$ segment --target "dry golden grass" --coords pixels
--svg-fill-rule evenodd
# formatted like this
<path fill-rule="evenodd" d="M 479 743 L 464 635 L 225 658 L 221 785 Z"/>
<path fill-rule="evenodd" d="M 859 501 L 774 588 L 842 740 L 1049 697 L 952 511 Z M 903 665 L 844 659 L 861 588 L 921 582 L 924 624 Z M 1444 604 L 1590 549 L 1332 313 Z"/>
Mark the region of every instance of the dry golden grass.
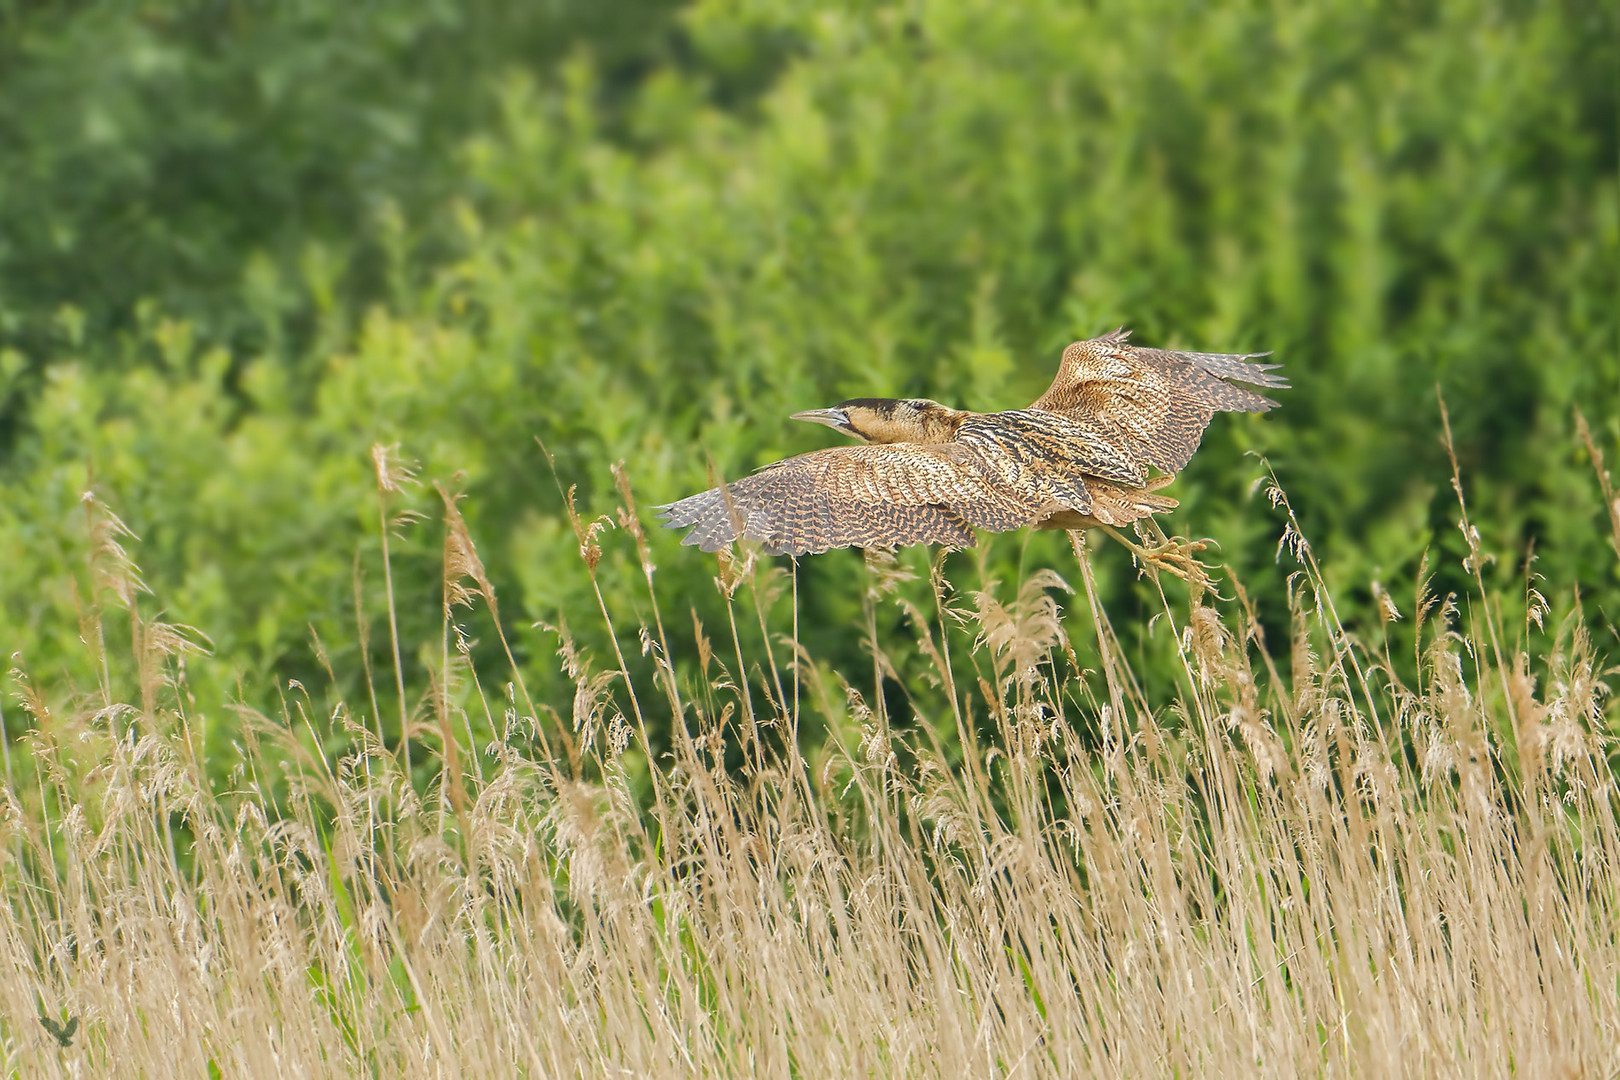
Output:
<path fill-rule="evenodd" d="M 140 685 L 122 698 L 111 674 L 82 702 L 47 702 L 16 681 L 35 728 L 27 751 L 10 755 L 0 830 L 0 1030 L 7 1076 L 460 1076 L 1500 1075 L 1609 1077 L 1620 1070 L 1620 835 L 1605 744 L 1604 672 L 1575 624 L 1543 656 L 1507 655 L 1488 616 L 1466 620 L 1443 598 L 1407 615 L 1428 623 L 1417 685 L 1403 684 L 1379 648 L 1346 635 L 1293 518 L 1284 541 L 1299 561 L 1289 655 L 1267 655 L 1242 600 L 1224 616 L 1204 589 L 1160 615 L 1182 648 L 1179 686 L 1143 686 L 1124 661 L 1078 544 L 1077 594 L 1048 570 L 1007 591 L 956 594 L 936 572 L 932 612 L 909 604 L 898 563 L 873 558 L 868 609 L 876 671 L 888 664 L 876 630 L 881 609 L 902 605 L 950 711 L 897 735 L 864 673 L 839 680 L 796 650 L 790 629 L 747 656 L 736 620 L 766 622 L 771 591 L 791 586 L 779 567 L 723 562 L 734 622 L 712 642 L 695 626 L 702 673 L 683 680 L 672 667 L 661 613 L 615 640 L 639 643 L 657 674 L 635 686 L 623 654 L 599 671 L 562 635 L 561 655 L 578 689 L 567 721 L 534 706 L 521 685 L 479 687 L 459 645 L 464 604 L 496 602 L 452 496 L 447 494 L 443 653 L 434 690 L 413 715 L 419 753 L 436 753 L 439 779 L 419 794 L 360 709 L 316 717 L 296 686 L 282 721 L 246 714 L 233 791 L 209 790 L 177 661 L 195 635 L 130 616 Z M 91 506 L 105 593 L 134 611 L 138 582 L 111 517 Z M 650 756 L 647 718 L 679 717 L 668 753 Z M 331 759 L 309 752 L 329 721 L 355 749 Z M 835 738 L 806 757 L 797 727 L 819 715 Z M 462 702 L 498 734 L 477 754 Z M 1081 671 L 1068 634 L 1087 634 L 1099 669 Z M 623 478 L 626 530 L 654 574 Z M 84 638 L 93 651 L 115 636 L 90 609 Z M 586 565 L 595 574 L 598 534 L 576 521 Z"/>

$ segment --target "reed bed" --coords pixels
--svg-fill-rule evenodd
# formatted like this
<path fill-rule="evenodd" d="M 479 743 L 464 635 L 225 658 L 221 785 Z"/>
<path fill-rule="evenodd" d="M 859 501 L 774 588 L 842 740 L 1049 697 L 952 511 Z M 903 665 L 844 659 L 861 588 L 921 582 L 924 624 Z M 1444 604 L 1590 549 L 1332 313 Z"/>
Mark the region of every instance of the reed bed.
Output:
<path fill-rule="evenodd" d="M 553 640 L 577 692 L 557 709 L 529 700 L 517 662 L 497 684 L 468 661 L 472 634 L 505 643 L 496 598 L 452 495 L 445 495 L 444 637 L 431 689 L 413 706 L 390 671 L 367 702 L 329 702 L 295 684 L 278 718 L 241 710 L 239 760 L 224 791 L 207 781 L 195 717 L 183 670 L 197 636 L 144 616 L 115 517 L 91 505 L 106 612 L 87 608 L 85 644 L 104 660 L 102 686 L 53 700 L 16 671 L 5 706 L 29 711 L 32 733 L 10 751 L 0 815 L 0 1043 L 6 1076 L 1459 1076 L 1610 1077 L 1620 1070 L 1620 853 L 1603 665 L 1576 619 L 1535 655 L 1509 647 L 1487 596 L 1383 599 L 1386 618 L 1419 622 L 1410 680 L 1377 633 L 1347 634 L 1291 512 L 1280 561 L 1295 566 L 1287 647 L 1270 651 L 1236 581 L 1161 589 L 1161 624 L 1182 665 L 1175 685 L 1151 685 L 1133 671 L 1095 591 L 1090 552 L 1077 537 L 1074 565 L 972 590 L 879 556 L 868 558 L 870 672 L 829 672 L 795 642 L 792 568 L 723 558 L 717 585 L 732 604 L 728 626 L 688 625 L 650 600 L 655 569 L 626 484 L 624 513 L 611 540 L 577 520 L 585 573 L 596 574 L 601 542 L 636 544 L 650 586 L 645 620 L 598 610 L 618 647 L 598 665 L 559 622 Z M 902 719 L 874 689 L 899 645 L 928 660 L 929 693 Z M 397 689 L 419 771 L 387 736 Z M 379 452 L 379 492 L 400 478 Z M 911 636 L 884 640 L 897 609 Z M 111 616 L 122 595 L 130 632 Z"/>

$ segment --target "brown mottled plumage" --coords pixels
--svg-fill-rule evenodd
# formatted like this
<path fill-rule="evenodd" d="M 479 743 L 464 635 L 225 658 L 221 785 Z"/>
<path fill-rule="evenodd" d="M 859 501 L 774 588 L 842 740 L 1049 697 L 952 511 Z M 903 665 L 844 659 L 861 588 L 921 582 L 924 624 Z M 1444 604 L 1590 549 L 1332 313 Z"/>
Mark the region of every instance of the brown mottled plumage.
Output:
<path fill-rule="evenodd" d="M 692 527 L 683 541 L 711 552 L 741 536 L 759 542 L 768 553 L 807 554 L 839 547 L 889 548 L 934 542 L 958 549 L 975 545 L 974 529 L 1005 531 L 1026 526 L 1072 529 L 1123 524 L 1176 507 L 1176 500 L 1155 493 L 1191 458 L 1214 411 L 1266 411 L 1276 403 L 1227 379 L 1273 388 L 1287 387 L 1270 365 L 1248 362 L 1260 354 L 1183 353 L 1131 346 L 1124 331 L 1069 345 L 1053 384 L 1030 408 L 990 414 L 965 413 L 928 400 L 857 399 L 793 416 L 851 433 L 865 444 L 818 450 L 765 466 L 753 475 L 662 507 L 669 528 Z"/>

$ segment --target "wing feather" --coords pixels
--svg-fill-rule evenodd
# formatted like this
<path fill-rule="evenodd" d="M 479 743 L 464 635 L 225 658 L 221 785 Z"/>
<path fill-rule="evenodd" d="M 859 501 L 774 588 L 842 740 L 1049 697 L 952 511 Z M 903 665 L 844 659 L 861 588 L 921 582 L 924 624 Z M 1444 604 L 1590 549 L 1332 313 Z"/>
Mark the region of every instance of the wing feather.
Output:
<path fill-rule="evenodd" d="M 980 447 L 962 443 L 928 445 L 898 443 L 836 447 L 784 459 L 738 481 L 694 495 L 662 508 L 667 527 L 692 529 L 681 541 L 711 552 L 741 536 L 758 542 L 771 554 L 808 554 L 846 546 L 889 548 L 925 542 L 958 548 L 974 546 L 973 527 L 999 532 L 1018 528 L 1063 509 L 1090 509 L 1089 501 L 1067 500 L 1049 484 L 1005 482 L 1006 470 Z"/>
<path fill-rule="evenodd" d="M 1016 483 L 1045 483 L 1060 487 L 1083 475 L 1139 487 L 1147 480 L 1143 467 L 1132 458 L 1125 443 L 1108 433 L 1053 412 L 1033 408 L 973 416 L 963 424 L 957 436 L 961 441 L 993 449 L 990 459 L 1014 470 L 1009 479 Z M 1077 501 L 1085 501 L 1084 486 L 1063 493 Z"/>
<path fill-rule="evenodd" d="M 1220 354 L 1170 351 L 1129 345 L 1127 332 L 1122 331 L 1071 344 L 1064 352 L 1060 369 L 1050 388 L 1031 407 L 1061 415 L 1092 431 L 1137 468 L 1150 466 L 1168 473 L 1178 472 L 1192 457 L 1213 414 L 1218 411 L 1265 412 L 1276 405 L 1274 401 L 1240 383 L 1267 388 L 1287 388 L 1287 380 L 1273 373 L 1278 365 L 1251 362 L 1264 354 Z"/>

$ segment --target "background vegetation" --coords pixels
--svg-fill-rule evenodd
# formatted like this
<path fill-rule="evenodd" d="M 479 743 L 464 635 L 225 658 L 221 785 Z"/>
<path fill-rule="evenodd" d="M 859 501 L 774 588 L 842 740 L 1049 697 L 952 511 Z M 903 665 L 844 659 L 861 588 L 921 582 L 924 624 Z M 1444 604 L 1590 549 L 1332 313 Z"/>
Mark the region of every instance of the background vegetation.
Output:
<path fill-rule="evenodd" d="M 1407 593 L 1427 550 L 1442 593 L 1462 584 L 1435 387 L 1445 392 L 1463 472 L 1500 583 L 1519 580 L 1531 549 L 1555 599 L 1580 582 L 1594 631 L 1609 642 L 1620 581 L 1593 525 L 1602 513 L 1570 409 L 1579 402 L 1605 444 L 1620 437 L 1613 11 L 1599 3 L 1267 4 L 765 5 L 709 0 L 691 5 L 154 4 L 3 9 L 0 119 L 13 165 L 0 180 L 1 603 L 7 647 L 43 680 L 82 676 L 78 608 L 89 603 L 82 493 L 94 490 L 139 537 L 138 560 L 168 619 L 206 633 L 214 659 L 193 662 L 192 679 L 264 705 L 288 679 L 315 675 L 314 633 L 343 672 L 360 672 L 358 623 L 383 611 L 371 446 L 391 445 L 425 477 L 463 489 L 528 680 L 545 695 L 560 685 L 550 643 L 526 628 L 595 602 L 560 568 L 576 546 L 536 435 L 588 518 L 612 510 L 615 460 L 646 502 L 663 502 L 827 438 L 785 415 L 853 395 L 921 394 L 979 410 L 1022 404 L 1042 390 L 1066 341 L 1127 323 L 1149 344 L 1274 350 L 1295 382 L 1280 412 L 1218 420 L 1182 481 L 1172 531 L 1209 536 L 1261 594 L 1264 624 L 1282 633 L 1282 577 L 1250 572 L 1274 559 L 1279 524 L 1252 495 L 1263 453 L 1292 492 L 1353 629 L 1371 617 L 1373 582 Z M 802 636 L 836 667 L 865 661 L 843 630 L 857 614 L 859 556 L 831 554 L 802 566 Z M 435 648 L 438 539 L 405 526 L 393 547 L 407 685 L 427 686 L 415 655 Z M 714 563 L 660 535 L 653 544 L 663 598 L 703 598 Z M 1062 537 L 1010 538 L 997 544 L 993 577 L 1063 557 Z M 1123 552 L 1101 555 L 1102 595 L 1123 615 L 1148 612 Z M 608 595 L 628 596 L 641 571 L 615 547 L 601 575 Z M 437 504 L 425 485 L 391 500 L 389 515 Z M 1167 659 L 1126 631 L 1143 663 Z M 369 661 L 385 665 L 389 644 L 375 634 Z"/>
<path fill-rule="evenodd" d="M 676 620 L 645 595 L 638 616 L 603 606 L 597 617 L 648 643 L 653 671 L 642 680 L 617 657 L 598 667 L 566 638 L 562 652 L 575 692 L 570 723 L 552 723 L 512 668 L 495 694 L 451 640 L 492 629 L 485 612 L 443 607 L 440 689 L 423 713 L 437 777 L 422 787 L 367 726 L 378 706 L 294 684 L 277 716 L 239 708 L 241 739 L 225 792 L 210 784 L 192 688 L 162 623 L 135 618 L 133 644 L 92 616 L 84 628 L 141 675 L 108 682 L 84 704 L 18 686 L 34 728 L 0 805 L 0 1067 L 9 1075 L 387 1076 L 615 1074 L 662 1076 L 1610 1075 L 1620 1063 L 1620 846 L 1603 673 L 1576 618 L 1535 654 L 1513 651 L 1476 574 L 1464 623 L 1453 600 L 1416 598 L 1417 679 L 1401 679 L 1387 634 L 1349 638 L 1308 546 L 1288 547 L 1297 574 L 1287 655 L 1259 648 L 1252 612 L 1201 589 L 1155 614 L 1181 646 L 1170 678 L 1146 678 L 1127 663 L 1082 549 L 1070 585 L 1044 568 L 1019 585 L 958 592 L 937 576 L 924 609 L 907 599 L 905 567 L 874 557 L 862 607 L 874 666 L 894 668 L 903 649 L 930 658 L 924 673 L 949 703 L 931 723 L 898 732 L 884 700 L 791 647 L 741 638 L 781 575 L 764 563 L 719 584 L 727 623 L 691 631 L 700 662 L 687 674 L 668 663 Z M 444 524 L 447 595 L 472 602 L 487 585 L 453 511 Z M 680 719 L 661 753 L 648 719 L 655 707 Z M 348 743 L 341 755 L 317 752 L 328 726 Z M 800 734 L 814 726 L 829 737 L 805 752 Z M 1299 527 L 1279 489 L 1266 499 Z M 906 634 L 876 632 L 897 616 Z"/>

